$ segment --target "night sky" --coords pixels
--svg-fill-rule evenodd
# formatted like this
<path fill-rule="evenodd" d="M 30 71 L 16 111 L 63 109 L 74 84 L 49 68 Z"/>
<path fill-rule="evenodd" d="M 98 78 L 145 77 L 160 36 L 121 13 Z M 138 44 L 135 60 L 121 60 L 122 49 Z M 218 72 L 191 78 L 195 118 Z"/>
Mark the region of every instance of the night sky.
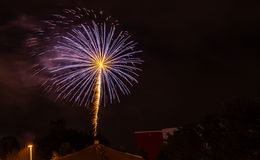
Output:
<path fill-rule="evenodd" d="M 35 1 L 23 0 L 1 0 L 0 5 L 0 136 L 13 135 L 24 141 L 33 139 L 36 135 L 41 135 L 47 132 L 50 120 L 65 119 L 69 128 L 74 128 L 80 130 L 87 130 L 90 123 L 87 117 L 86 108 L 73 106 L 65 102 L 56 102 L 50 97 L 45 94 L 35 78 L 31 78 L 31 58 L 24 46 L 25 39 L 35 23 L 40 19 L 55 11 L 65 8 L 72 8 L 76 6 L 84 7 L 88 9 L 103 10 L 105 14 L 119 20 L 122 27 L 129 31 L 135 40 L 139 42 L 139 47 L 145 52 L 141 55 L 145 62 L 142 66 L 143 71 L 139 78 L 139 84 L 131 88 L 132 95 L 121 97 L 121 103 L 109 104 L 101 110 L 100 128 L 99 133 L 108 139 L 113 146 L 124 149 L 132 148 L 134 144 L 133 132 L 137 130 L 155 130 L 170 127 L 175 127 L 194 122 L 205 116 L 219 112 L 227 107 L 227 103 L 231 103 L 239 99 L 259 99 L 260 78 L 259 74 L 260 68 L 260 2 L 256 0 L 243 1 L 239 0 L 216 0 L 212 1 L 204 0 L 184 0 L 162 1 L 136 0 L 126 1 L 116 0 L 112 1 L 90 0 L 39 0 Z"/>

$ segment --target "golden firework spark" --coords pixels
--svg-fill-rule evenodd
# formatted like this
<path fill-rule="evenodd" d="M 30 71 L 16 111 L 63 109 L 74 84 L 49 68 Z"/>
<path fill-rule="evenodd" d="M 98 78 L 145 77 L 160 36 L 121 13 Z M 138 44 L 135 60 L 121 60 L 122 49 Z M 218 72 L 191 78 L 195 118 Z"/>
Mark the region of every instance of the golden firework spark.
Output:
<path fill-rule="evenodd" d="M 102 81 L 101 79 L 102 73 L 102 69 L 104 69 L 104 65 L 103 62 L 100 62 L 96 65 L 98 65 L 98 72 L 96 81 L 95 92 L 95 93 L 94 109 L 93 110 L 94 114 L 93 118 L 92 123 L 94 127 L 94 133 L 93 133 L 95 137 L 97 136 L 97 132 L 98 118 L 99 109 L 100 105 L 101 89 L 101 85 Z"/>

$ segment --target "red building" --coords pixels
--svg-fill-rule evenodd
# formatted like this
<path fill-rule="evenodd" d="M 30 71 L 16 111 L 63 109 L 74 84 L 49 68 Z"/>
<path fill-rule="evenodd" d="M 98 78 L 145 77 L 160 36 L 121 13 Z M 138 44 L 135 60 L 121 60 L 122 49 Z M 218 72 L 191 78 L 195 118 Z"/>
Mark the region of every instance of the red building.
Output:
<path fill-rule="evenodd" d="M 138 151 L 139 150 L 144 152 L 148 154 L 147 155 L 148 160 L 156 160 L 163 146 L 163 145 L 169 134 L 172 134 L 179 129 L 175 128 L 168 128 L 166 129 L 161 130 L 145 131 L 136 131 L 135 134 Z"/>

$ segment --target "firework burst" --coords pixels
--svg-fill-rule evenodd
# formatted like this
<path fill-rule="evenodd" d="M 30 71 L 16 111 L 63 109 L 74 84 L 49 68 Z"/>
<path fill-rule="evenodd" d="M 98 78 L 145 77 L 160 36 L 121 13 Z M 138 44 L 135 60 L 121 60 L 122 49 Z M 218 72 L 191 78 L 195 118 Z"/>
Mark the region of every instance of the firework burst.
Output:
<path fill-rule="evenodd" d="M 135 72 L 141 70 L 136 66 L 142 63 L 141 59 L 134 56 L 142 51 L 135 49 L 137 43 L 131 40 L 130 35 L 126 32 L 117 32 L 117 23 L 112 23 L 109 17 L 103 18 L 104 22 L 98 18 L 103 14 L 98 14 L 82 9 L 75 10 L 65 10 L 66 15 L 53 15 L 61 21 L 45 21 L 49 30 L 48 35 L 42 29 L 38 29 L 38 37 L 44 38 L 31 38 L 28 44 L 40 46 L 42 42 L 39 40 L 44 39 L 44 47 L 38 47 L 35 52 L 40 60 L 39 64 L 40 68 L 36 73 L 43 72 L 48 73 L 48 77 L 44 84 L 49 92 L 55 91 L 57 98 L 70 100 L 70 102 L 85 106 L 93 105 L 93 116 L 94 136 L 97 136 L 98 113 L 100 105 L 105 104 L 108 99 L 111 103 L 114 101 L 119 101 L 119 97 L 120 93 L 125 94 L 130 94 L 128 87 L 138 82 L 136 78 L 138 76 Z"/>

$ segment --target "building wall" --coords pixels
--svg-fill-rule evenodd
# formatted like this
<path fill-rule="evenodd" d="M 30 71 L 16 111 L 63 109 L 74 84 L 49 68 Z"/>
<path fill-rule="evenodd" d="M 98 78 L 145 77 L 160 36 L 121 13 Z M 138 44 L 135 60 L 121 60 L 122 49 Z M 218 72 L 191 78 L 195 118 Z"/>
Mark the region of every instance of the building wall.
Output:
<path fill-rule="evenodd" d="M 135 132 L 136 142 L 138 150 L 143 152 L 147 153 L 147 156 L 148 160 L 157 160 L 157 158 L 163 146 L 167 141 L 167 139 L 169 135 L 173 135 L 174 133 L 175 132 L 179 130 L 178 128 L 166 128 L 161 130 L 143 131 L 137 131 Z"/>
<path fill-rule="evenodd" d="M 156 160 L 163 146 L 163 135 L 161 130 L 157 131 L 143 131 L 135 132 L 136 141 L 138 150 L 143 151 L 148 154 L 147 155 L 148 160 Z"/>

